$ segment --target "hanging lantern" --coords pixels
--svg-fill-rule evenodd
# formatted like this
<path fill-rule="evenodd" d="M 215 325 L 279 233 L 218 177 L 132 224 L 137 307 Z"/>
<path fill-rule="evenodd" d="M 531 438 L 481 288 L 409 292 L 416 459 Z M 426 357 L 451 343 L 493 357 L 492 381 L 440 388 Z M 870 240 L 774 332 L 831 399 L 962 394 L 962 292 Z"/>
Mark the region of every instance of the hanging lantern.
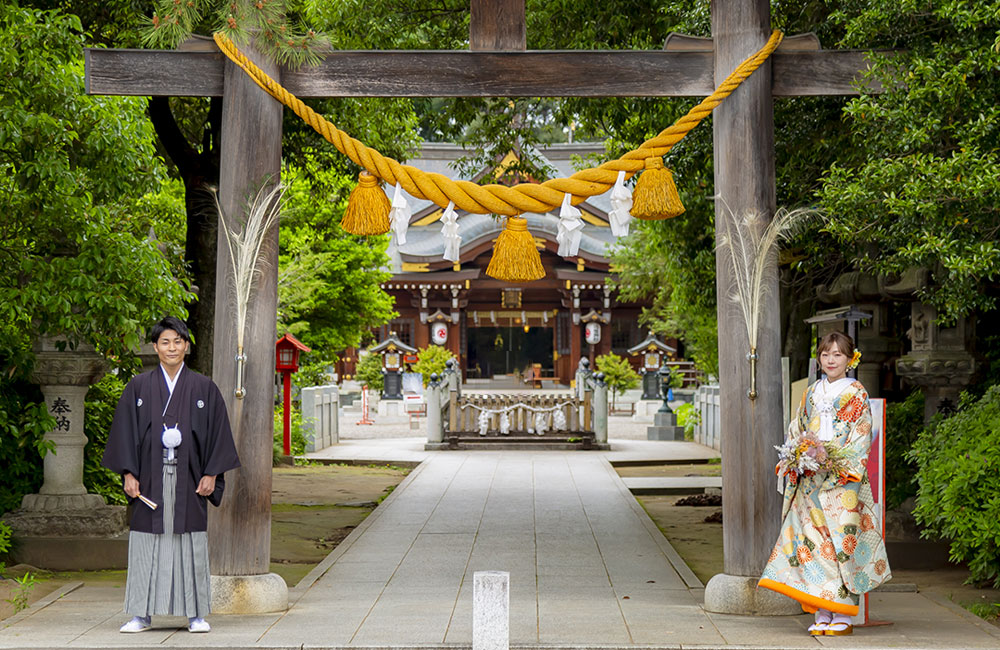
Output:
<path fill-rule="evenodd" d="M 432 324 L 431 329 L 431 339 L 434 344 L 439 345 L 443 345 L 446 343 L 448 336 L 448 329 L 447 324 L 440 322 Z"/>
<path fill-rule="evenodd" d="M 601 325 L 597 322 L 590 322 L 585 324 L 585 339 L 588 344 L 595 345 L 599 343 L 601 339 Z"/>

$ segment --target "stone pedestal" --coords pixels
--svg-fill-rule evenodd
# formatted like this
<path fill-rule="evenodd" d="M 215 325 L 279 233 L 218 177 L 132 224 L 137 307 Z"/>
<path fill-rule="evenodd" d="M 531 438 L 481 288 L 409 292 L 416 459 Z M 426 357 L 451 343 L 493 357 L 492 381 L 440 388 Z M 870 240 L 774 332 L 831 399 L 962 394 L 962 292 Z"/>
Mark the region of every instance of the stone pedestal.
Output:
<path fill-rule="evenodd" d="M 214 614 L 260 614 L 285 611 L 288 607 L 288 588 L 283 578 L 273 573 L 256 575 L 232 576 L 211 575 L 211 609 Z"/>
<path fill-rule="evenodd" d="M 87 493 L 83 483 L 83 457 L 87 439 L 84 433 L 84 401 L 89 386 L 101 377 L 105 370 L 103 359 L 89 346 L 79 345 L 76 350 L 60 350 L 55 341 L 44 338 L 35 345 L 36 365 L 31 379 L 39 384 L 50 413 L 56 421 L 56 428 L 44 436 L 55 447 L 44 456 L 43 465 L 44 480 L 38 494 L 24 495 L 20 509 L 7 514 L 3 519 L 14 531 L 15 544 L 12 554 L 14 560 L 45 568 L 59 569 L 78 568 L 113 568 L 121 563 L 109 552 L 107 565 L 95 566 L 94 559 L 77 562 L 77 557 L 100 557 L 101 553 L 93 553 L 88 550 L 90 546 L 121 537 L 127 530 L 126 508 L 122 506 L 107 506 L 102 496 Z"/>
<path fill-rule="evenodd" d="M 735 576 L 726 574 L 717 574 L 711 578 L 706 586 L 704 599 L 704 609 L 709 612 L 727 614 L 762 616 L 796 615 L 804 613 L 801 607 L 796 601 L 768 589 L 757 588 L 758 577 Z"/>
<path fill-rule="evenodd" d="M 654 415 L 654 422 L 653 426 L 647 428 L 647 440 L 660 440 L 681 441 L 685 440 L 683 427 L 677 426 L 676 421 L 676 415 L 671 412 L 658 411 Z"/>

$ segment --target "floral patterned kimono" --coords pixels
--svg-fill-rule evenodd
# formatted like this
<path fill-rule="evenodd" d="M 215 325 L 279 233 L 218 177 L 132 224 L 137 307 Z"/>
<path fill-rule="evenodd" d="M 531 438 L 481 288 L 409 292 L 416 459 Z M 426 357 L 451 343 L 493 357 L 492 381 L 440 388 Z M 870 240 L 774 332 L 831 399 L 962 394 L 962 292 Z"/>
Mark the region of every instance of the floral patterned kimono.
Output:
<path fill-rule="evenodd" d="M 809 386 L 787 433 L 793 441 L 807 431 L 815 434 L 828 445 L 838 445 L 846 451 L 847 469 L 838 475 L 822 471 L 785 481 L 781 532 L 758 584 L 799 601 L 806 613 L 822 609 L 853 616 L 858 614 L 860 595 L 870 591 L 891 577 L 866 467 L 871 442 L 872 420 L 868 394 L 860 382 L 845 378 L 832 383 L 824 379 Z"/>

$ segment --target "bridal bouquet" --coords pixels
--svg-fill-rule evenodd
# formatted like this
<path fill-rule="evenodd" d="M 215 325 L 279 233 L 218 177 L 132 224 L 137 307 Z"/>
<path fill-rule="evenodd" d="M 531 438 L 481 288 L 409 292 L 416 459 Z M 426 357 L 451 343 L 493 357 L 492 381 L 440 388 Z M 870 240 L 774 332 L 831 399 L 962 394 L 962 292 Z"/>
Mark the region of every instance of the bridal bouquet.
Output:
<path fill-rule="evenodd" d="M 778 452 L 779 459 L 776 469 L 777 475 L 788 475 L 794 485 L 800 476 L 810 476 L 818 472 L 830 472 L 841 475 L 846 469 L 846 458 L 843 449 L 833 444 L 824 444 L 814 433 L 805 433 L 799 437 L 787 440 L 783 445 L 774 447 Z"/>

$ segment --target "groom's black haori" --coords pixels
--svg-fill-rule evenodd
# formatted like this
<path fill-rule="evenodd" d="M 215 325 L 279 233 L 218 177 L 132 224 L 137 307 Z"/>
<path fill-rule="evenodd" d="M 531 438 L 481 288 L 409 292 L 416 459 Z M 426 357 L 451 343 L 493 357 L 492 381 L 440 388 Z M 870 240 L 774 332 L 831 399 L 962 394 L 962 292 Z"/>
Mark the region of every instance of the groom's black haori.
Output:
<path fill-rule="evenodd" d="M 223 398 L 217 386 L 208 378 L 182 366 L 173 395 L 164 414 L 164 406 L 168 399 L 168 390 L 161 368 L 158 364 L 154 370 L 135 376 L 125 388 L 116 409 L 102 463 L 106 467 L 119 474 L 129 473 L 138 478 L 141 494 L 158 504 L 163 504 L 162 485 L 163 447 L 160 439 L 164 426 L 180 428 L 183 440 L 176 450 L 178 474 L 174 529 L 175 533 L 206 531 L 207 527 L 207 501 L 217 506 L 221 503 L 225 484 L 222 473 L 240 467 Z M 131 530 L 157 534 L 164 532 L 162 507 L 154 510 L 140 504 L 132 509 Z M 204 498 L 195 493 L 200 477 L 217 475 L 214 493 Z"/>

